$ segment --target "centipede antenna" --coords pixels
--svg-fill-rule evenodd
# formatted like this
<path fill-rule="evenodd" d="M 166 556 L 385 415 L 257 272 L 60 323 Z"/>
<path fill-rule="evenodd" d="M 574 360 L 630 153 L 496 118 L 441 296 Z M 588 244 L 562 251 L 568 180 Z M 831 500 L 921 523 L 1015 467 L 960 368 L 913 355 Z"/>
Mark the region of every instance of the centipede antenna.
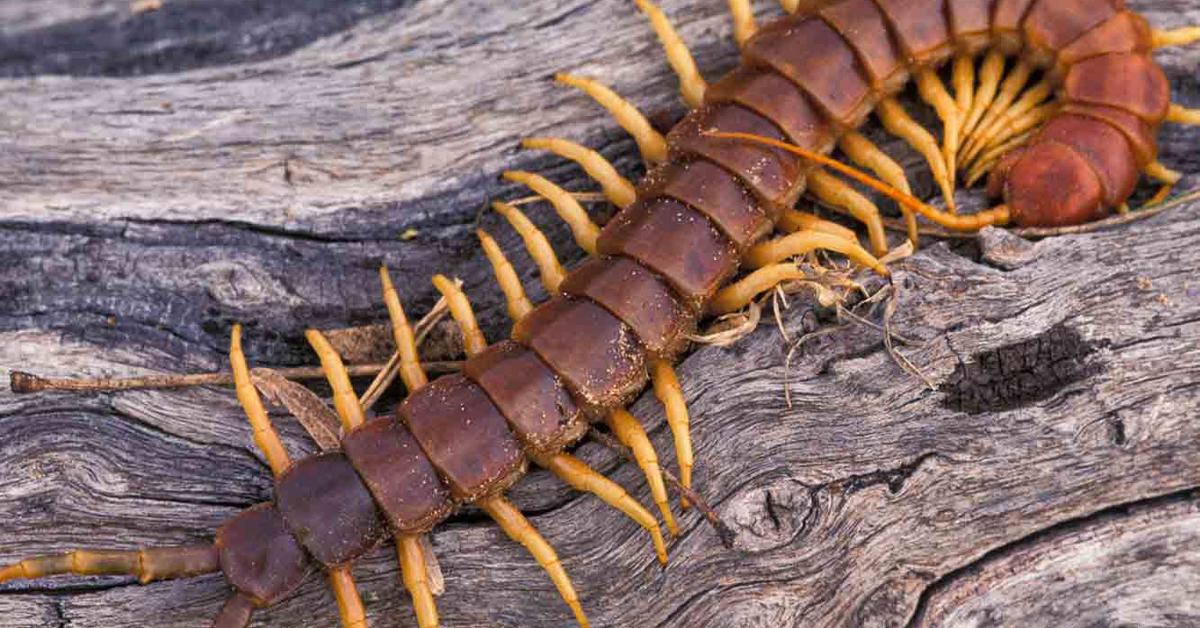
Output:
<path fill-rule="evenodd" d="M 566 273 L 545 235 L 518 209 L 510 204 L 498 201 L 492 203 L 493 210 L 503 216 L 518 233 L 522 238 L 526 250 L 533 259 L 539 270 L 542 284 L 548 293 L 554 293 L 564 277 Z"/>
<path fill-rule="evenodd" d="M 691 53 L 666 16 L 656 3 L 646 0 L 634 0 L 638 8 L 647 16 L 663 47 L 669 63 L 679 78 L 682 98 L 690 107 L 697 108 L 703 103 L 704 95 L 707 89 L 707 84 L 700 74 Z"/>
<path fill-rule="evenodd" d="M 1027 83 L 1033 71 L 1034 67 L 1027 60 L 1020 60 L 1012 69 L 1004 79 L 995 98 L 988 107 L 979 123 L 968 136 L 965 145 L 970 145 L 978 141 L 977 137 L 991 127 L 999 116 L 1011 106 Z"/>
<path fill-rule="evenodd" d="M 617 207 L 624 208 L 636 201 L 636 188 L 629 180 L 620 175 L 612 163 L 597 152 L 581 145 L 562 138 L 529 138 L 522 141 L 522 146 L 527 149 L 547 151 L 576 163 L 595 181 L 600 185 L 606 198 Z"/>
<path fill-rule="evenodd" d="M 690 430 L 690 420 L 685 398 L 674 368 L 666 360 L 656 360 L 652 366 L 652 378 L 654 393 L 664 407 L 667 423 L 672 431 L 679 468 L 680 483 L 689 490 L 692 486 L 692 474 L 695 462 Z M 689 504 L 685 498 L 681 496 L 681 507 L 688 508 Z"/>
<path fill-rule="evenodd" d="M 1159 48 L 1177 46 L 1183 46 L 1200 41 L 1200 26 L 1191 26 L 1168 30 L 1162 30 L 1156 29 L 1152 30 L 1152 47 Z"/>
<path fill-rule="evenodd" d="M 935 138 L 912 118 L 900 103 L 893 98 L 886 98 L 879 103 L 877 115 L 888 132 L 903 139 L 913 148 L 923 155 L 931 170 L 933 177 L 939 186 L 948 208 L 955 207 L 954 194 L 953 173 L 948 172 L 939 146 Z"/>
<path fill-rule="evenodd" d="M 135 576 L 141 584 L 164 580 L 184 578 L 220 571 L 218 552 L 214 545 L 202 545 L 150 548 L 127 551 L 77 550 L 59 554 L 29 557 L 7 566 L 0 566 L 0 583 L 21 579 L 33 579 L 58 575 L 122 575 Z"/>
<path fill-rule="evenodd" d="M 979 81 L 970 110 L 965 116 L 964 123 L 960 131 L 960 145 L 964 144 L 977 127 L 986 111 L 994 101 L 1004 72 L 1005 64 L 1005 59 L 1002 53 L 997 50 L 990 50 L 981 64 L 978 74 Z"/>
<path fill-rule="evenodd" d="M 244 628 L 249 625 L 250 620 L 256 608 L 254 601 L 248 596 L 240 592 L 234 592 L 228 598 L 212 624 L 212 628 Z"/>
<path fill-rule="evenodd" d="M 401 378 L 410 394 L 428 383 L 428 378 L 421 364 L 416 339 L 386 266 L 381 266 L 379 271 L 384 299 L 388 312 L 397 351 L 399 355 L 399 371 Z"/>
<path fill-rule="evenodd" d="M 757 30 L 757 26 L 751 5 L 750 0 L 728 0 L 729 8 L 733 18 L 735 40 L 739 47 L 742 47 L 747 40 L 754 35 Z"/>
<path fill-rule="evenodd" d="M 482 229 L 477 229 L 476 234 L 487 257 L 492 266 L 497 282 L 505 296 L 508 314 L 511 320 L 515 323 L 523 318 L 533 308 L 517 275 L 503 251 L 490 235 Z"/>
<path fill-rule="evenodd" d="M 990 126 L 980 131 L 964 148 L 962 162 L 968 163 L 988 148 L 1017 132 L 1030 128 L 1048 117 L 1058 107 L 1054 104 L 1039 107 L 1052 93 L 1052 88 L 1049 82 L 1043 81 L 1024 93 L 1020 100 L 999 115 Z M 1035 120 L 1031 125 L 1022 127 L 1030 118 Z"/>
<path fill-rule="evenodd" d="M 232 329 L 229 355 L 234 378 L 236 395 L 251 425 L 254 441 L 264 456 L 274 475 L 278 478 L 290 465 L 290 458 L 268 417 L 257 390 L 251 380 L 247 363 L 241 345 L 241 324 L 235 324 Z"/>
<path fill-rule="evenodd" d="M 619 409 L 611 412 L 607 418 L 607 423 L 620 442 L 630 449 L 647 480 L 652 498 L 662 514 L 665 525 L 672 536 L 678 536 L 679 530 L 670 508 L 663 475 L 656 452 L 644 428 L 636 418 L 625 410 Z"/>
<path fill-rule="evenodd" d="M 417 535 L 398 534 L 395 538 L 403 582 L 411 597 L 419 628 L 436 628 L 439 622 L 437 609 L 433 594 L 429 583 L 421 537 Z"/>
<path fill-rule="evenodd" d="M 872 249 L 880 256 L 888 252 L 888 246 L 885 229 L 879 209 L 872 201 L 854 189 L 844 181 L 821 170 L 816 170 L 808 178 L 809 190 L 820 200 L 846 210 L 857 220 L 866 225 Z"/>
<path fill-rule="evenodd" d="M 665 544 L 658 523 L 654 516 L 617 484 L 602 475 L 577 458 L 567 453 L 559 453 L 551 456 L 538 458 L 537 462 L 556 476 L 577 490 L 594 494 L 607 504 L 622 512 L 645 529 L 651 536 L 660 564 L 667 565 L 667 556 Z"/>
<path fill-rule="evenodd" d="M 569 227 L 577 244 L 589 255 L 596 255 L 596 240 L 599 234 L 599 228 L 591 219 L 580 203 L 568 192 L 540 175 L 523 171 L 508 171 L 502 174 L 504 179 L 524 185 L 546 200 L 553 206 L 560 217 Z"/>
<path fill-rule="evenodd" d="M 794 263 L 782 263 L 766 266 L 723 288 L 716 294 L 709 306 L 709 312 L 717 316 L 739 311 L 751 303 L 758 295 L 773 289 L 781 283 L 806 279 L 807 275 Z"/>
<path fill-rule="evenodd" d="M 478 324 L 471 304 L 457 281 L 453 281 L 440 274 L 435 274 L 432 279 L 434 286 L 448 301 L 451 314 L 458 326 L 463 338 L 465 352 L 468 357 L 476 355 L 487 349 L 487 342 Z"/>
<path fill-rule="evenodd" d="M 1173 123 L 1196 126 L 1200 126 L 1200 109 L 1190 109 L 1174 103 L 1172 103 L 1169 108 L 1166 120 Z"/>
<path fill-rule="evenodd" d="M 956 215 L 940 211 L 909 195 L 904 194 L 884 183 L 850 166 L 829 157 L 786 142 L 767 137 L 747 133 L 707 132 L 708 136 L 750 141 L 780 149 L 837 171 L 909 208 L 920 215 L 941 226 L 958 231 L 975 231 L 987 226 L 1007 224 L 1011 217 L 1009 207 L 1002 205 L 973 214 L 965 215 Z"/>
<path fill-rule="evenodd" d="M 333 392 L 334 407 L 341 421 L 344 432 L 348 431 L 362 424 L 365 420 L 363 409 L 353 388 L 350 379 L 340 355 L 320 330 L 310 329 L 305 332 L 306 339 L 319 358 L 322 368 L 326 374 L 326 378 Z"/>
<path fill-rule="evenodd" d="M 554 78 L 560 83 L 583 91 L 609 112 L 620 126 L 633 137 L 645 162 L 649 164 L 658 164 L 666 161 L 668 157 L 668 150 L 665 137 L 654 128 L 643 114 L 633 105 L 606 86 L 594 80 L 561 73 Z"/>
<path fill-rule="evenodd" d="M 328 574 L 330 585 L 337 603 L 343 628 L 367 628 L 367 624 L 364 607 L 355 582 L 348 565 L 328 570 Z"/>
<path fill-rule="evenodd" d="M 950 197 L 953 198 L 957 157 L 959 149 L 959 137 L 962 121 L 958 103 L 950 94 L 942 80 L 934 70 L 924 69 L 916 73 L 916 81 L 921 98 L 933 107 L 943 124 L 943 135 L 942 154 L 950 188 Z"/>
<path fill-rule="evenodd" d="M 855 131 L 849 131 L 839 139 L 839 147 L 854 163 L 875 173 L 877 177 L 903 193 L 911 196 L 911 188 L 903 167 L 862 134 Z M 914 212 L 901 205 L 900 210 L 905 222 L 908 238 L 915 244 L 919 237 L 919 231 Z"/>
<path fill-rule="evenodd" d="M 589 623 L 583 611 L 571 581 L 562 566 L 554 549 L 537 531 L 515 506 L 499 495 L 481 499 L 475 503 L 488 513 L 508 536 L 525 547 L 547 573 L 555 585 L 563 599 L 572 610 L 579 625 L 583 628 L 587 628 Z"/>
<path fill-rule="evenodd" d="M 852 230 L 837 223 L 822 219 L 814 214 L 789 208 L 780 212 L 776 225 L 780 230 L 790 233 L 801 231 L 813 231 L 828 234 L 858 244 L 857 234 Z"/>
<path fill-rule="evenodd" d="M 885 277 L 890 275 L 890 271 L 877 259 L 852 241 L 816 231 L 801 231 L 761 243 L 750 249 L 745 257 L 745 265 L 749 268 L 759 268 L 819 249 L 837 252 Z"/>

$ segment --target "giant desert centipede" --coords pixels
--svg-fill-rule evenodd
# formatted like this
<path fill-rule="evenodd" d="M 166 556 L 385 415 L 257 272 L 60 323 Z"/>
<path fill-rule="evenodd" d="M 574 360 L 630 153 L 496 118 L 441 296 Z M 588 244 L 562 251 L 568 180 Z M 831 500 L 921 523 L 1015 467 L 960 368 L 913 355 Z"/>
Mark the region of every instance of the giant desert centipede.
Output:
<path fill-rule="evenodd" d="M 230 357 L 237 394 L 275 479 L 276 500 L 243 511 L 224 524 L 211 545 L 129 551 L 81 551 L 28 559 L 0 568 L 0 582 L 64 574 L 130 574 L 145 582 L 222 571 L 233 590 L 213 626 L 245 627 L 255 609 L 283 602 L 315 565 L 325 570 L 346 627 L 366 627 L 364 611 L 348 566 L 385 537 L 395 537 L 405 585 L 421 628 L 439 625 L 420 539 L 462 504 L 476 504 L 535 556 L 583 626 L 588 621 L 557 554 L 503 495 L 533 461 L 581 491 L 590 491 L 646 528 L 663 563 L 667 552 L 655 517 L 616 485 L 564 450 L 600 420 L 633 452 L 669 531 L 676 530 L 657 456 L 640 422 L 623 409 L 651 381 L 674 435 L 681 483 L 690 487 L 693 461 L 688 412 L 672 365 L 704 316 L 737 311 L 777 284 L 803 275 L 789 259 L 818 249 L 836 252 L 884 275 L 889 271 L 876 259 L 889 249 L 879 210 L 872 200 L 829 172 L 847 173 L 898 201 L 914 244 L 918 216 L 953 230 L 971 231 L 990 225 L 1054 226 L 1082 224 L 1126 205 L 1141 173 L 1171 187 L 1181 176 L 1156 161 L 1156 136 L 1163 122 L 1200 124 L 1200 113 L 1171 103 L 1166 77 L 1150 55 L 1155 48 L 1200 41 L 1200 27 L 1160 32 L 1118 0 L 782 0 L 789 15 L 758 28 L 747 0 L 729 0 L 743 63 L 709 86 L 662 11 L 648 0 L 636 0 L 661 40 L 692 111 L 664 137 L 629 103 L 596 81 L 561 74 L 557 80 L 592 95 L 634 138 L 650 172 L 636 187 L 596 152 L 562 138 L 536 138 L 523 143 L 579 163 L 620 211 L 601 229 L 571 194 L 532 172 L 505 173 L 551 203 L 591 258 L 568 273 L 546 239 L 514 203 L 492 205 L 519 233 L 551 298 L 534 307 L 504 253 L 486 231 L 477 232 L 515 322 L 512 338 L 489 346 L 460 287 L 440 274 L 434 279 L 462 333 L 468 358 L 460 372 L 429 381 L 419 360 L 413 333 L 385 268 L 380 276 L 408 396 L 396 415 L 367 421 L 340 357 L 320 331 L 306 334 L 322 364 L 344 432 L 338 449 L 291 461 L 250 379 L 237 325 L 232 330 Z M 913 199 L 904 169 L 857 131 L 871 113 L 925 157 L 947 204 L 944 211 Z M 805 190 L 866 224 L 868 249 L 848 229 L 792 208 Z M 960 169 L 970 184 L 987 175 L 987 191 L 1003 204 L 975 214 L 956 214 L 952 195 Z M 944 124 L 940 142 L 912 119 L 895 95 L 911 81 Z M 883 183 L 824 157 L 836 148 Z M 952 92 L 936 72 L 950 61 Z"/>

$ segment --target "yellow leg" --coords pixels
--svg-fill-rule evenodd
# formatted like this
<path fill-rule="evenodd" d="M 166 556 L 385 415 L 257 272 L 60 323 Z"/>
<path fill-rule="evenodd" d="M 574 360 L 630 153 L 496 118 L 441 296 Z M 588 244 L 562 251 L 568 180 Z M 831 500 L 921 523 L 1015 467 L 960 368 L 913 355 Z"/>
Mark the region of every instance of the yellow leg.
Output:
<path fill-rule="evenodd" d="M 509 222 L 522 238 L 526 249 L 539 269 L 542 283 L 548 293 L 552 293 L 556 291 L 566 273 L 544 234 L 517 208 L 509 204 L 501 202 L 495 202 L 491 205 L 495 211 L 500 214 Z"/>
<path fill-rule="evenodd" d="M 1004 80 L 996 97 L 989 106 L 979 123 L 968 137 L 964 145 L 969 146 L 978 141 L 978 137 L 993 125 L 1003 112 L 1011 106 L 1027 83 L 1034 66 L 1023 60 L 1017 63 Z"/>
<path fill-rule="evenodd" d="M 952 198 L 957 168 L 956 163 L 959 146 L 959 136 L 961 125 L 961 116 L 957 102 L 949 93 L 942 81 L 935 71 L 927 69 L 917 73 L 916 80 L 921 98 L 935 109 L 943 124 L 943 134 L 942 157 L 945 163 L 945 170 L 948 174 Z"/>
<path fill-rule="evenodd" d="M 539 458 L 537 462 L 556 476 L 577 490 L 594 494 L 607 504 L 619 510 L 644 528 L 651 535 L 657 556 L 661 564 L 665 565 L 667 561 L 666 547 L 657 521 L 650 512 L 635 500 L 621 487 L 599 473 L 577 458 L 567 453 L 560 453 L 549 457 Z"/>
<path fill-rule="evenodd" d="M 396 535 L 397 550 L 404 584 L 411 597 L 419 628 L 437 628 L 439 622 L 437 609 L 427 576 L 424 554 L 420 537 L 416 535 Z"/>
<path fill-rule="evenodd" d="M 743 46 L 746 41 L 755 33 L 757 29 L 751 5 L 750 0 L 729 0 L 728 2 L 734 23 L 734 31 L 735 39 L 739 47 Z"/>
<path fill-rule="evenodd" d="M 852 131 L 843 135 L 839 142 L 839 148 L 856 164 L 873 172 L 882 180 L 906 195 L 911 195 L 911 188 L 903 168 L 873 143 L 859 133 Z M 908 238 L 915 244 L 918 242 L 918 226 L 913 212 L 902 205 L 900 209 L 905 221 Z"/>
<path fill-rule="evenodd" d="M 858 244 L 857 234 L 852 230 L 836 223 L 824 220 L 813 214 L 793 209 L 786 209 L 781 211 L 777 226 L 780 230 L 791 233 L 799 231 L 814 231 L 841 238 L 853 243 Z"/>
<path fill-rule="evenodd" d="M 954 187 L 951 179 L 952 173 L 946 172 L 946 164 L 935 139 L 908 114 L 900 103 L 893 98 L 886 98 L 878 104 L 877 113 L 886 130 L 890 133 L 905 140 L 912 147 L 923 155 L 929 165 L 934 178 L 941 190 L 948 208 L 954 208 Z"/>
<path fill-rule="evenodd" d="M 477 323 L 473 310 L 468 299 L 457 283 L 438 273 L 432 280 L 435 288 L 447 299 L 452 316 L 458 325 L 463 337 L 465 353 L 469 357 L 476 355 L 487 348 L 487 342 Z"/>
<path fill-rule="evenodd" d="M 981 65 L 979 73 L 979 85 L 970 109 L 966 116 L 960 132 L 960 146 L 973 133 L 988 108 L 994 100 L 1003 76 L 1005 61 L 1004 57 L 1000 52 L 993 50 L 988 53 Z"/>
<path fill-rule="evenodd" d="M 809 190 L 818 198 L 830 204 L 847 210 L 857 220 L 866 225 L 871 246 L 877 255 L 884 255 L 888 250 L 886 234 L 878 207 L 869 199 L 840 179 L 822 170 L 816 170 L 808 178 Z"/>
<path fill-rule="evenodd" d="M 599 228 L 590 218 L 582 206 L 570 193 L 541 176 L 533 173 L 521 171 L 508 171 L 502 175 L 506 179 L 526 186 L 551 203 L 560 217 L 570 228 L 577 244 L 590 255 L 596 255 L 596 240 L 599 234 Z"/>
<path fill-rule="evenodd" d="M 667 421 L 673 435 L 677 460 L 679 465 L 679 483 L 685 488 L 690 489 L 692 485 L 692 473 L 694 466 L 694 455 L 690 432 L 690 419 L 685 399 L 675 371 L 669 362 L 660 359 L 652 364 L 652 374 L 654 393 L 664 407 Z M 686 499 L 681 498 L 681 507 L 687 509 L 689 505 Z"/>
<path fill-rule="evenodd" d="M 1200 109 L 1189 109 L 1176 104 L 1172 103 L 1169 108 L 1166 120 L 1170 122 L 1187 125 L 1200 126 Z"/>
<path fill-rule="evenodd" d="M 636 188 L 629 180 L 619 174 L 611 162 L 595 151 L 568 140 L 557 138 L 528 138 L 521 143 L 524 148 L 535 150 L 544 150 L 579 164 L 588 175 L 600 185 L 607 199 L 615 205 L 621 208 L 627 207 L 636 201 Z"/>
<path fill-rule="evenodd" d="M 660 510 L 667 528 L 672 536 L 678 535 L 678 527 L 671 512 L 664 481 L 656 452 L 640 422 L 625 410 L 615 410 L 608 415 L 608 424 L 620 442 L 631 449 L 638 464 L 646 477 L 653 499 Z"/>
<path fill-rule="evenodd" d="M 954 88 L 956 102 L 961 119 L 965 120 L 972 107 L 975 95 L 975 66 L 974 61 L 970 55 L 961 54 L 956 56 L 952 73 L 952 81 Z M 959 126 L 959 137 L 961 140 L 963 127 Z"/>
<path fill-rule="evenodd" d="M 679 78 L 682 97 L 690 107 L 695 108 L 702 105 L 707 84 L 701 76 L 690 52 L 666 16 L 656 4 L 647 0 L 635 0 L 635 4 L 648 18 L 662 44 L 669 63 Z"/>
<path fill-rule="evenodd" d="M 999 115 L 989 127 L 980 131 L 964 149 L 963 163 L 968 163 L 982 152 L 995 143 L 1005 132 L 1010 130 L 1016 122 L 1032 112 L 1046 107 L 1036 108 L 1054 92 L 1048 82 L 1043 81 L 1026 92 L 1021 99 L 1011 107 Z"/>
<path fill-rule="evenodd" d="M 1182 177 L 1182 173 L 1168 168 L 1158 160 L 1148 165 L 1144 168 L 1144 173 L 1148 176 L 1162 183 L 1163 185 L 1153 198 L 1147 201 L 1146 205 L 1154 205 L 1160 203 L 1166 199 L 1174 187 Z"/>
<path fill-rule="evenodd" d="M 232 329 L 229 355 L 234 378 L 237 397 L 247 416 L 252 428 L 254 441 L 263 454 L 274 475 L 278 478 L 291 464 L 290 458 L 268 417 L 260 397 L 250 378 L 249 370 L 241 345 L 241 324 L 235 324 Z"/>
<path fill-rule="evenodd" d="M 756 269 L 819 249 L 830 250 L 844 255 L 853 261 L 870 269 L 884 276 L 890 275 L 890 271 L 868 252 L 852 242 L 839 237 L 813 231 L 802 231 L 763 242 L 748 250 L 744 263 L 747 268 Z"/>
<path fill-rule="evenodd" d="M 486 511 L 508 536 L 525 547 L 551 578 L 564 600 L 572 610 L 579 625 L 584 628 L 589 625 L 572 584 L 561 564 L 554 550 L 517 508 L 502 497 L 495 496 L 482 499 L 475 503 Z"/>
<path fill-rule="evenodd" d="M 339 610 L 342 626 L 346 628 L 367 628 L 365 611 L 349 566 L 343 566 L 329 571 L 329 579 Z"/>
<path fill-rule="evenodd" d="M 808 277 L 795 263 L 782 263 L 767 266 L 756 270 L 740 280 L 721 289 L 710 302 L 709 309 L 710 313 L 717 316 L 736 312 L 747 306 L 760 294 L 773 289 L 782 282 L 802 280 Z"/>
<path fill-rule="evenodd" d="M 1154 48 L 1158 48 L 1174 46 L 1181 46 L 1200 41 L 1200 27 L 1193 26 L 1164 31 L 1156 29 L 1152 30 L 1152 44 Z"/>
<path fill-rule="evenodd" d="M 997 161 L 1004 155 L 1027 142 L 1032 136 L 1033 132 L 1027 132 L 1018 135 L 982 154 L 972 166 L 967 178 L 967 187 L 971 186 L 988 174 Z"/>
<path fill-rule="evenodd" d="M 327 380 L 333 392 L 333 401 L 344 430 L 349 431 L 362 424 L 365 420 L 363 409 L 355 392 L 341 357 L 321 332 L 315 329 L 308 329 L 305 334 L 307 339 L 319 358 Z"/>
<path fill-rule="evenodd" d="M 633 137 L 644 160 L 650 164 L 662 163 L 668 159 L 668 151 L 665 139 L 633 105 L 602 84 L 596 81 L 567 74 L 557 74 L 556 80 L 565 85 L 579 89 L 590 96 L 610 113 L 618 124 Z"/>
<path fill-rule="evenodd" d="M 499 246 L 487 232 L 477 228 L 476 233 L 487 257 L 492 265 L 497 281 L 506 299 L 508 315 L 514 323 L 518 321 L 534 308 L 527 297 L 523 287 L 511 264 Z"/>
<path fill-rule="evenodd" d="M 428 379 L 420 363 L 418 349 L 413 331 L 408 321 L 386 266 L 381 266 L 380 275 L 385 302 L 388 311 L 397 350 L 400 355 L 399 374 L 410 394 L 425 385 Z"/>
<path fill-rule="evenodd" d="M 780 3 L 783 10 L 789 14 L 795 14 L 799 8 L 801 0 L 780 0 Z"/>

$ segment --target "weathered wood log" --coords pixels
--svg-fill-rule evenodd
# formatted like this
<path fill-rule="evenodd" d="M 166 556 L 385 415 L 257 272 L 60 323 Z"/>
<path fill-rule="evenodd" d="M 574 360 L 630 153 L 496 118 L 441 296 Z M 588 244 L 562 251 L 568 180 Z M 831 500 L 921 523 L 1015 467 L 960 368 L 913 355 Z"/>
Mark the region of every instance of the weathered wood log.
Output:
<path fill-rule="evenodd" d="M 688 513 L 666 570 L 659 568 L 643 532 L 610 509 L 534 472 L 513 496 L 558 549 L 596 626 L 971 625 L 1194 625 L 1200 622 L 1200 423 L 1200 218 L 1193 203 L 1121 229 L 1029 242 L 996 230 L 970 240 L 932 244 L 897 265 L 895 331 L 916 342 L 898 349 L 940 387 L 934 392 L 895 365 L 874 328 L 837 322 L 831 313 L 801 298 L 782 317 L 792 340 L 820 326 L 786 368 L 789 346 L 769 324 L 732 348 L 701 348 L 681 365 L 699 459 L 697 487 L 736 531 L 735 549 L 725 549 L 697 514 Z M 649 110 L 678 114 L 674 85 L 654 39 L 631 6 L 621 2 L 432 3 L 382 2 L 341 6 L 284 2 L 204 4 L 167 0 L 161 10 L 133 15 L 124 1 L 73 7 L 0 1 L 0 147 L 0 367 L 62 377 L 219 370 L 231 321 L 245 322 L 251 362 L 262 367 L 313 364 L 301 331 L 385 321 L 374 272 L 386 261 L 414 314 L 434 303 L 429 274 L 448 270 L 463 279 L 493 340 L 509 331 L 487 267 L 469 236 L 479 218 L 514 252 L 517 238 L 480 210 L 485 200 L 515 195 L 495 175 L 514 166 L 538 170 L 576 190 L 587 186 L 576 169 L 513 149 L 522 135 L 556 133 L 595 145 L 630 173 L 639 169 L 632 145 L 585 99 L 553 87 L 547 77 L 564 68 L 603 78 Z M 0 561 L 80 546 L 125 548 L 206 540 L 226 517 L 270 496 L 271 483 L 230 390 L 204 389 L 87 394 L 0 395 Z M 570 617 L 537 565 L 490 523 L 468 511 L 432 535 L 448 587 L 439 601 L 445 626 L 563 626 Z M 219 576 L 141 586 L 122 578 L 76 578 L 0 585 L 3 626 L 204 626 L 227 592 Z M 711 75 L 735 60 L 723 2 L 664 2 Z M 414 625 L 389 546 L 355 568 L 374 628 Z M 256 626 L 332 625 L 337 611 L 323 581 L 314 577 L 293 600 L 261 615 Z M 1162 52 L 1178 100 L 1197 107 L 1199 49 Z M 1200 22 L 1198 0 L 1145 0 L 1133 4 L 1162 28 Z M 638 469 L 593 443 L 578 454 L 647 501 Z M 1169 126 L 1163 135 L 1164 162 L 1195 173 L 1200 133 Z M 652 395 L 636 403 L 668 465 L 673 463 L 667 429 Z M 279 416 L 289 447 L 297 454 L 315 449 L 297 426 Z M 543 208 L 532 213 L 565 252 L 570 239 Z M 532 263 L 514 254 L 527 285 L 534 286 Z M 915 167 L 919 160 L 892 141 L 886 146 Z"/>

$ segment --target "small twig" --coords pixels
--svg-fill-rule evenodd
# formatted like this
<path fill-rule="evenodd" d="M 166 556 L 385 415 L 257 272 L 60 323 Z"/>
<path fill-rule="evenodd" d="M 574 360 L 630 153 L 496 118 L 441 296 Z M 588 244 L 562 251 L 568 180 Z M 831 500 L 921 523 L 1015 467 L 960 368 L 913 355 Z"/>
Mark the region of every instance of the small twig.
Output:
<path fill-rule="evenodd" d="M 182 388 L 207 385 L 233 385 L 232 373 L 225 372 L 182 375 L 163 375 L 123 378 L 48 378 L 21 371 L 11 371 L 10 376 L 11 391 L 18 394 L 48 391 L 77 391 L 96 392 L 159 388 Z M 294 380 L 321 379 L 325 376 L 320 367 L 294 367 L 275 369 L 278 374 Z M 448 373 L 458 371 L 462 363 L 458 361 L 423 362 L 424 367 L 431 373 Z M 354 377 L 374 375 L 382 371 L 387 364 L 375 364 L 347 365 L 348 372 Z"/>
<path fill-rule="evenodd" d="M 391 386 L 398 374 L 400 362 L 400 355 L 397 349 L 392 355 L 360 399 L 360 404 L 365 412 L 370 410 L 386 390 Z M 449 310 L 448 300 L 442 296 L 429 312 L 417 322 L 414 331 L 416 346 L 420 346 L 430 331 L 446 314 Z M 421 363 L 429 371 L 428 363 Z M 461 286 L 461 280 L 454 281 Z"/>
<path fill-rule="evenodd" d="M 931 390 L 936 391 L 938 387 L 923 372 L 896 348 L 893 343 L 893 333 L 891 327 L 893 315 L 894 316 L 899 298 L 899 293 L 896 284 L 892 283 L 883 289 L 891 291 L 885 306 L 883 322 L 884 334 L 883 333 L 885 347 L 892 358 L 903 369 L 919 379 Z"/>
<path fill-rule="evenodd" d="M 683 486 L 678 477 L 664 467 L 659 467 L 665 479 L 702 513 L 705 518 L 714 529 L 724 546 L 728 549 L 733 549 L 736 534 L 720 518 L 707 502 L 697 493 L 691 489 Z M 593 440 L 617 453 L 626 460 L 636 463 L 636 459 L 628 448 L 613 437 L 600 431 L 593 427 L 589 431 L 589 435 Z"/>

